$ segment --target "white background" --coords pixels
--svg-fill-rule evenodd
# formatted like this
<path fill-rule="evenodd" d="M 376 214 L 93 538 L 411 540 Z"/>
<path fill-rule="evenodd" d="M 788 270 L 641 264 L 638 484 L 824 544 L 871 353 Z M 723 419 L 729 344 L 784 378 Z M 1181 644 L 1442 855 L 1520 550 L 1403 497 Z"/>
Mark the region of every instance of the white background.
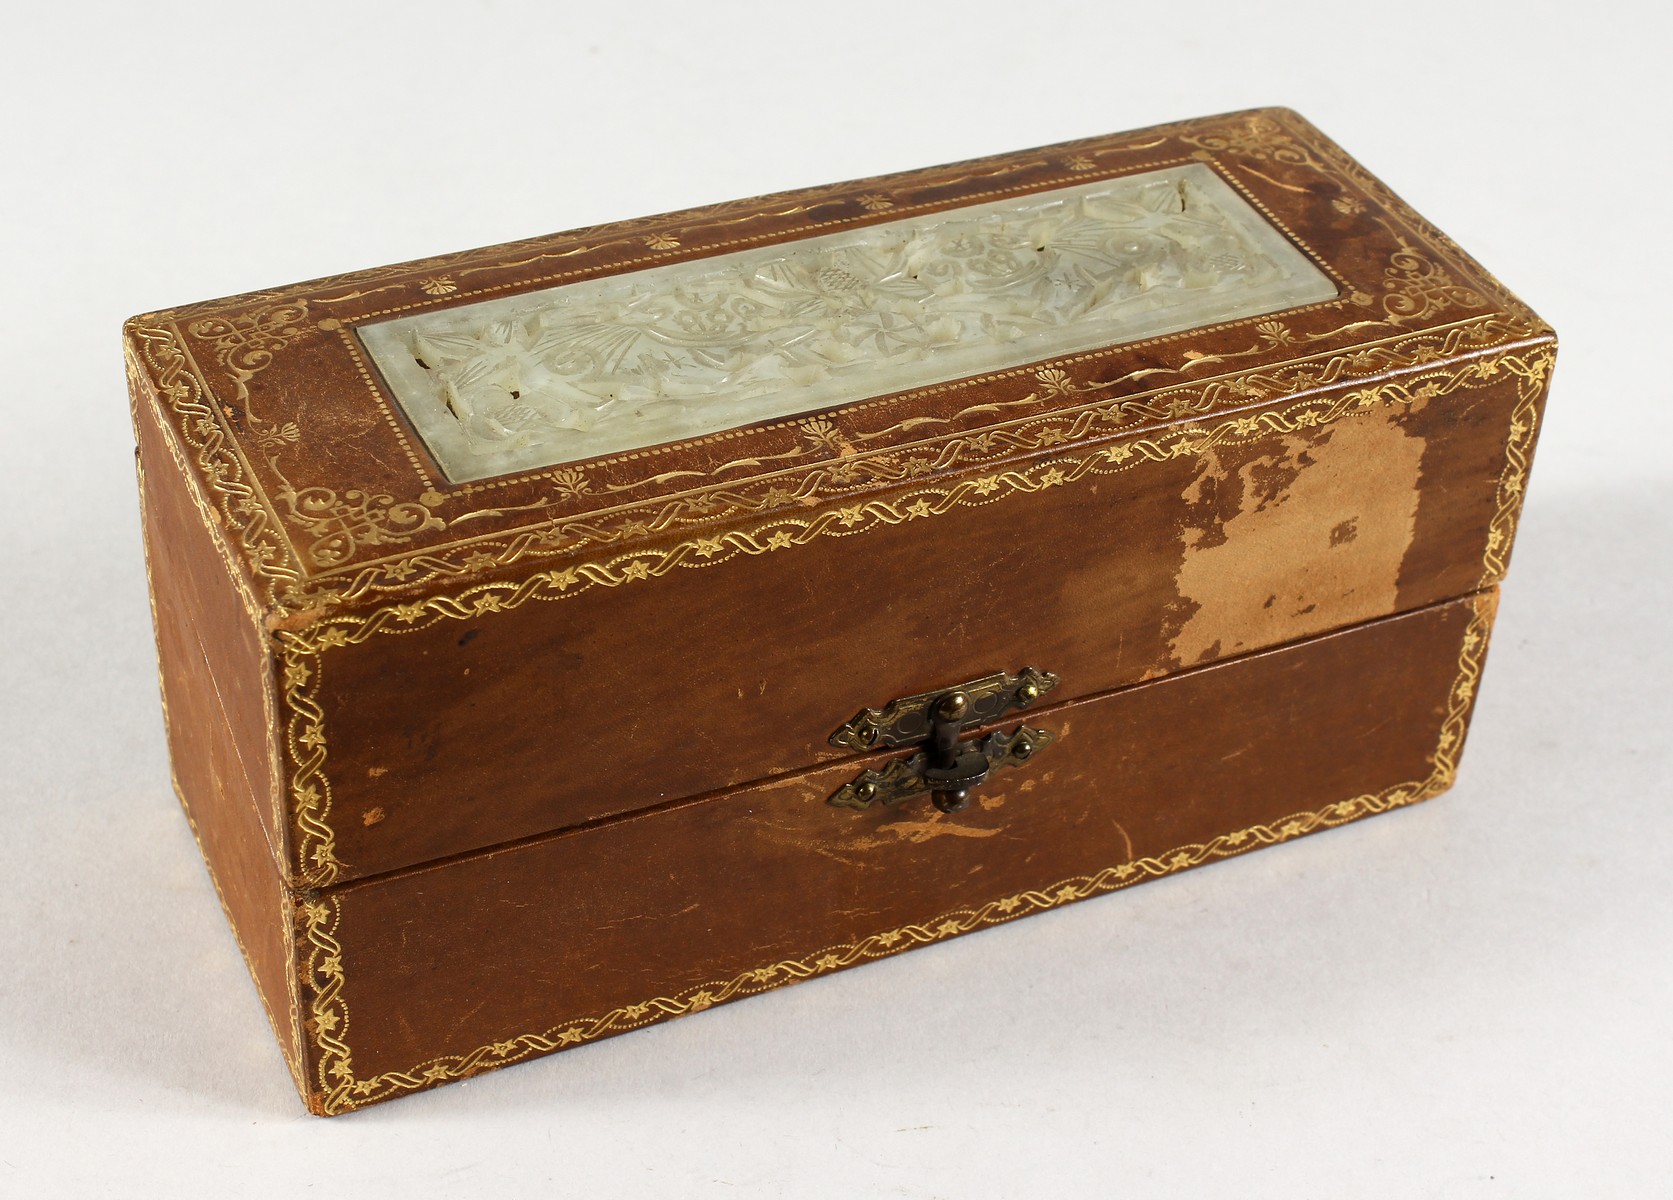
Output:
<path fill-rule="evenodd" d="M 12 4 L 0 48 L 0 451 L 0 1195 L 206 1196 L 1564 1196 L 1666 1196 L 1673 1163 L 1673 658 L 1668 648 L 1673 506 L 1669 22 L 1665 5 L 1179 4 L 600 5 L 222 3 L 208 6 Z M 586 224 L 1274 102 L 1297 106 L 1483 261 L 1557 326 L 1564 343 L 1521 536 L 1459 786 L 1443 799 L 1301 842 L 329 1122 L 303 1115 L 167 781 L 137 521 L 117 327 L 132 312 Z"/>

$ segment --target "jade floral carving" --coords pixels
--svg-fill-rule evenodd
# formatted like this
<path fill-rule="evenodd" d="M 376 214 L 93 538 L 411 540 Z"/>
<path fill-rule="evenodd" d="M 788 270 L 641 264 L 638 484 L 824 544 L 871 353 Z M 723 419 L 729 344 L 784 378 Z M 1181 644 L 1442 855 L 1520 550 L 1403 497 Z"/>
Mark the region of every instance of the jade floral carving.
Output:
<path fill-rule="evenodd" d="M 363 326 L 358 334 L 448 477 L 463 482 L 640 448 L 1105 346 L 1334 297 L 1335 286 L 1206 165 L 1192 164 L 622 274 Z"/>

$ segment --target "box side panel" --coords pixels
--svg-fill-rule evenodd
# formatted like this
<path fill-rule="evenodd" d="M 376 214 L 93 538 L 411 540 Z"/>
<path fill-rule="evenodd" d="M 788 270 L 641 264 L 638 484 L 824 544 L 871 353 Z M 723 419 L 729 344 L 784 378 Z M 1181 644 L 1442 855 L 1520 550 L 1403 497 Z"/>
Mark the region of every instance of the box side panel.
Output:
<path fill-rule="evenodd" d="M 859 708 L 1029 664 L 1064 676 L 1058 699 L 1104 691 L 1467 593 L 1499 576 L 1544 380 L 1540 346 L 1527 346 L 1362 385 L 1282 398 L 1232 419 L 1016 460 L 991 474 L 934 480 L 855 505 L 570 570 L 326 623 L 289 644 L 308 682 L 291 700 L 324 710 L 333 879 L 346 880 L 791 771 L 838 756 L 825 739 Z"/>
<path fill-rule="evenodd" d="M 495 852 L 333 889 L 309 912 L 308 925 L 325 935 L 302 971 L 314 1007 L 345 1047 L 321 1069 L 340 1083 L 324 1104 L 336 1112 L 687 1012 L 1430 797 L 1451 785 L 1482 663 L 1495 595 L 1490 592 L 1029 715 L 1028 723 L 1057 735 L 1034 762 L 996 775 L 965 811 L 945 816 L 922 800 L 857 812 L 825 802 L 862 764 L 846 763 Z"/>
<path fill-rule="evenodd" d="M 294 972 L 292 899 L 275 865 L 251 792 L 248 773 L 237 752 L 190 614 L 175 585 L 180 568 L 166 548 L 171 535 L 155 504 L 147 499 L 144 526 L 159 658 L 159 674 L 174 786 L 203 855 L 213 883 L 299 1091 L 306 1095 Z M 154 496 L 142 461 L 141 494 Z"/>
<path fill-rule="evenodd" d="M 1488 356 L 1462 365 L 1458 370 L 1474 373 L 1473 387 L 1456 387 L 1447 397 L 1426 401 L 1445 405 L 1445 425 L 1425 445 L 1423 467 L 1427 485 L 1415 515 L 1416 531 L 1400 568 L 1399 605 L 1422 601 L 1436 592 L 1458 595 L 1468 588 L 1501 583 L 1507 571 L 1543 417 L 1556 351 L 1555 338 L 1547 335 L 1527 350 L 1510 356 Z M 1433 383 L 1418 382 L 1418 390 Z"/>
<path fill-rule="evenodd" d="M 188 493 L 191 485 L 170 453 L 143 382 L 133 376 L 136 458 L 148 578 L 159 659 L 159 677 L 174 787 L 193 829 L 215 887 L 294 1078 L 302 1090 L 302 1046 L 295 996 L 292 901 L 278 867 L 284 837 L 274 798 L 272 739 L 265 676 L 270 666 L 226 562 Z"/>
<path fill-rule="evenodd" d="M 142 477 L 141 501 L 153 531 L 151 570 L 154 604 L 160 617 L 180 620 L 200 652 L 204 681 L 227 728 L 243 783 L 239 793 L 255 805 L 263 840 L 274 863 L 284 863 L 287 835 L 280 790 L 281 772 L 276 734 L 276 705 L 271 675 L 273 659 L 255 600 L 249 593 L 220 534 L 220 518 L 196 493 L 196 481 L 160 413 L 154 393 L 139 372 L 130 370 L 134 426 Z"/>

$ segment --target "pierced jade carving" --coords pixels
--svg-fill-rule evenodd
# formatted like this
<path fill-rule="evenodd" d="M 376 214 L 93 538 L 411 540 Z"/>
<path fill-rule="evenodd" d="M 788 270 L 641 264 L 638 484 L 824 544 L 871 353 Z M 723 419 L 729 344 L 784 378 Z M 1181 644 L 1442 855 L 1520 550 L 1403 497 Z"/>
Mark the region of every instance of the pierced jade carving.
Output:
<path fill-rule="evenodd" d="M 359 337 L 447 476 L 460 483 L 640 448 L 1082 351 L 1328 299 L 1337 293 L 1331 281 L 1205 164 L 1192 164 L 566 285 L 362 326 Z"/>

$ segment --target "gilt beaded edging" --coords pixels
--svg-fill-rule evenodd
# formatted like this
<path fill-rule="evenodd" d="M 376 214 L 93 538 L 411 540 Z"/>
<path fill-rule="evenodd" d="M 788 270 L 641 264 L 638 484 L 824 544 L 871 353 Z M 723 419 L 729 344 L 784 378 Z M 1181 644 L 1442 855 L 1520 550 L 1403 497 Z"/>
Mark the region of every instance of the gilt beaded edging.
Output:
<path fill-rule="evenodd" d="M 339 896 L 324 892 L 300 903 L 298 956 L 306 956 L 302 979 L 309 993 L 305 1026 L 315 1044 L 319 1110 L 328 1116 L 566 1047 L 710 1007 L 722 1002 L 1051 908 L 1433 797 L 1452 785 L 1491 630 L 1494 597 L 1477 593 L 1428 777 L 1170 851 L 990 902 L 793 959 L 745 971 L 737 976 L 541 1031 L 518 1034 L 463 1054 L 432 1059 L 406 1070 L 357 1079 L 352 1064 L 342 945 L 336 939 L 342 916 Z M 1487 587 L 1501 574 L 1517 522 L 1538 423 L 1538 405 L 1554 360 L 1554 349 L 1544 345 L 1455 365 L 1451 371 L 1352 392 L 1333 401 L 1304 401 L 1282 412 L 1241 419 L 1274 434 L 1342 418 L 1381 402 L 1406 403 L 1512 377 L 1518 391 L 1478 584 Z M 305 665 L 329 646 L 410 629 L 421 614 L 432 621 L 506 610 L 532 598 L 561 599 L 568 589 L 537 597 L 523 585 L 479 585 L 431 610 L 427 603 L 404 625 L 370 617 L 329 619 L 316 640 L 286 634 L 286 703 L 293 706 L 289 742 L 312 793 L 309 830 L 315 838 L 316 869 L 335 875 L 324 774 L 325 741 L 312 691 L 318 687 L 318 670 Z M 1122 462 L 1163 461 L 1181 454 L 1199 453 L 1232 437 L 1241 421 L 1228 421 L 1212 431 L 1175 430 L 1157 454 L 1129 450 Z M 1019 470 L 1003 495 L 1071 481 L 1059 462 Z M 1084 477 L 1121 445 L 1073 461 L 1073 478 Z M 612 586 L 650 576 L 650 571 L 591 579 L 591 583 Z M 517 603 L 506 605 L 492 589 L 511 589 Z M 965 480 L 942 494 L 944 499 L 973 481 Z M 1046 484 L 1045 471 L 1061 476 Z"/>

